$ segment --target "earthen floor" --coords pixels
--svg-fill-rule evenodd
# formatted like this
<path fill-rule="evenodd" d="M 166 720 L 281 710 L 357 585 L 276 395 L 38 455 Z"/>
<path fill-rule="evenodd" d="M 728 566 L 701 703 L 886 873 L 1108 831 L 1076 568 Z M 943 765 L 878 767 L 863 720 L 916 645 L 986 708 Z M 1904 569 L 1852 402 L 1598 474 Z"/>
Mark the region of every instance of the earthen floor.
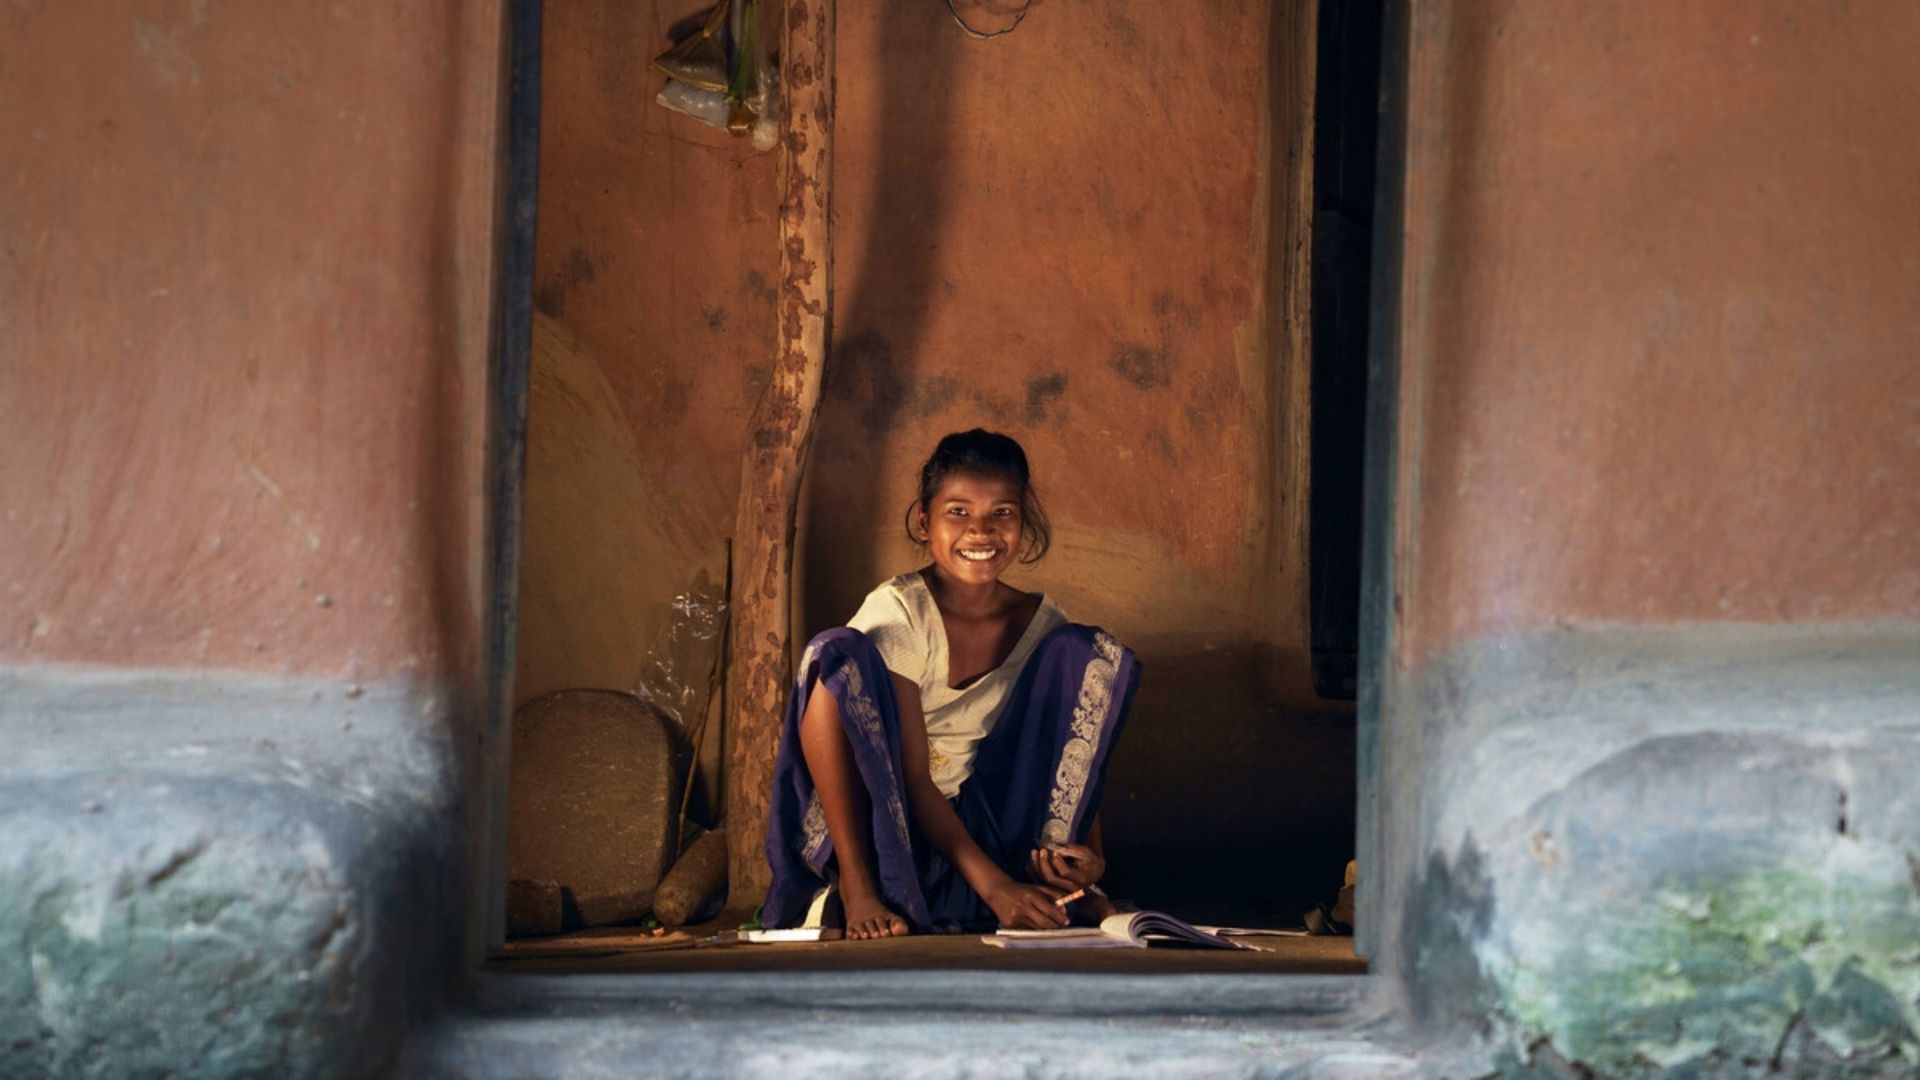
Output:
<path fill-rule="evenodd" d="M 746 972 L 956 970 L 1136 974 L 1365 974 L 1366 962 L 1355 955 L 1351 937 L 1286 937 L 1253 939 L 1260 951 L 1234 951 L 1176 948 L 1035 949 L 1011 950 L 988 946 L 975 935 L 919 936 L 872 942 L 826 942 L 771 945 L 722 940 L 740 922 L 724 920 L 655 937 L 631 927 L 597 928 L 559 936 L 511 941 L 492 955 L 486 969 L 502 974 Z"/>

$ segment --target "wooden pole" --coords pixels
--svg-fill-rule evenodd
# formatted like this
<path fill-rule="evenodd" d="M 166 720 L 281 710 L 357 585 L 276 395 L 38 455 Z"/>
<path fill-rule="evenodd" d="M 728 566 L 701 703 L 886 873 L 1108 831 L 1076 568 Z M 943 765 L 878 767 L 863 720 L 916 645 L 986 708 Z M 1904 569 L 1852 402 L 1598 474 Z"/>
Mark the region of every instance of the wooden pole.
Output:
<path fill-rule="evenodd" d="M 830 198 L 834 101 L 834 0 L 787 0 L 782 21 L 780 59 L 783 96 L 779 223 L 781 262 L 776 359 L 770 383 L 756 408 L 748 436 L 732 551 L 733 604 L 727 684 L 727 816 L 730 906 L 758 905 L 770 878 L 763 845 L 782 713 L 790 682 L 793 542 L 798 498 L 818 406 L 830 336 L 831 294 Z"/>

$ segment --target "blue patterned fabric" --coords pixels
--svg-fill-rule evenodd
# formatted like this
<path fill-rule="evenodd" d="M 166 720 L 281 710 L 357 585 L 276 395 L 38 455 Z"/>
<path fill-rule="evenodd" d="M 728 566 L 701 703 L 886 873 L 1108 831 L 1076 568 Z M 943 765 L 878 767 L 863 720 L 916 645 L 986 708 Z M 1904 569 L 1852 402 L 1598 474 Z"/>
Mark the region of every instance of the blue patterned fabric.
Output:
<path fill-rule="evenodd" d="M 914 830 L 901 762 L 899 716 L 889 675 L 875 647 L 858 631 L 843 627 L 825 631 L 807 644 L 784 717 L 766 848 L 773 875 L 760 920 L 769 927 L 793 926 L 803 917 L 812 895 L 834 875 L 831 838 L 799 745 L 799 726 L 811 694 L 824 688 L 838 703 L 856 768 L 870 798 L 875 868 L 883 898 L 917 932 L 992 929 L 993 913 L 953 866 Z M 1026 880 L 1028 851 L 1046 842 L 1083 842 L 1101 797 L 1108 759 L 1124 725 L 1140 675 L 1134 654 L 1099 628 L 1069 623 L 1047 634 L 1030 657 L 991 733 L 982 741 L 974 770 L 951 804 L 971 836 L 1009 875 Z"/>

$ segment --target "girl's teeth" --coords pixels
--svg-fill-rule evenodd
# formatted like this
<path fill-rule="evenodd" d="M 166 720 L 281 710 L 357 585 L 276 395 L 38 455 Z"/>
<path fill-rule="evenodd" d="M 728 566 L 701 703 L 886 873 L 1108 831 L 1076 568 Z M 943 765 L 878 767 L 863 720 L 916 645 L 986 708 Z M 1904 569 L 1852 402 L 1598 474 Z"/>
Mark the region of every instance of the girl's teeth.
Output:
<path fill-rule="evenodd" d="M 960 557 L 973 561 L 987 561 L 994 557 L 996 553 L 991 551 L 959 551 Z"/>

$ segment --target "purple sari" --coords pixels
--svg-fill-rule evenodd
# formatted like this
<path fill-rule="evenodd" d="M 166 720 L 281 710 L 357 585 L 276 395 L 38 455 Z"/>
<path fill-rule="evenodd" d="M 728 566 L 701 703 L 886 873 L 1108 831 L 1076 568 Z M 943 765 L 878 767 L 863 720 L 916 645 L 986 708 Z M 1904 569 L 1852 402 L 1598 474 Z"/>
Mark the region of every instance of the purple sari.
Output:
<path fill-rule="evenodd" d="M 803 916 L 814 893 L 835 873 L 825 818 L 799 746 L 799 725 L 811 694 L 821 688 L 835 696 L 858 772 L 869 794 L 876 877 L 885 902 L 918 932 L 992 929 L 995 915 L 952 865 L 913 828 L 900 753 L 900 724 L 890 676 L 876 648 L 858 630 L 842 627 L 822 632 L 807 645 L 785 714 L 766 843 L 773 878 L 759 918 L 769 927 L 794 926 Z M 1140 674 L 1134 654 L 1101 629 L 1069 623 L 1046 635 L 1031 654 L 991 732 L 981 741 L 972 773 L 951 803 L 969 834 L 998 865 L 1017 880 L 1029 880 L 1028 852 L 1046 842 L 1083 842 L 1100 800 L 1109 756 L 1125 721 Z"/>

